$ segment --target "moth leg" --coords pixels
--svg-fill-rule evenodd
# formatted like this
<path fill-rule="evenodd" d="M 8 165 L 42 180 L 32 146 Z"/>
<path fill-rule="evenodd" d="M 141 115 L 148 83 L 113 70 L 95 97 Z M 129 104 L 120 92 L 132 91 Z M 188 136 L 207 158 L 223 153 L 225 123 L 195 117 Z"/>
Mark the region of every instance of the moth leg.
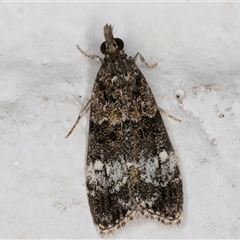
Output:
<path fill-rule="evenodd" d="M 139 52 L 134 56 L 133 60 L 134 58 L 134 62 L 136 62 L 138 56 L 140 58 L 141 62 L 145 64 L 148 68 L 155 68 L 157 65 L 157 63 L 153 64 L 154 65 L 149 65 L 141 54 Z"/>
<path fill-rule="evenodd" d="M 181 120 L 177 118 L 176 118 L 173 116 L 169 114 L 165 111 L 159 107 L 158 106 L 159 111 L 166 116 L 176 121 L 181 122 Z"/>
<path fill-rule="evenodd" d="M 87 54 L 77 45 L 78 50 L 85 56 L 91 59 L 95 59 L 99 61 L 101 64 L 103 62 L 102 58 L 96 55 L 89 55 Z"/>
<path fill-rule="evenodd" d="M 79 115 L 73 126 L 69 132 L 65 137 L 66 138 L 70 136 L 70 135 L 73 131 L 77 125 L 81 118 L 88 109 L 89 108 L 91 103 L 91 99 L 90 99 L 85 106 L 82 111 L 80 111 Z"/>

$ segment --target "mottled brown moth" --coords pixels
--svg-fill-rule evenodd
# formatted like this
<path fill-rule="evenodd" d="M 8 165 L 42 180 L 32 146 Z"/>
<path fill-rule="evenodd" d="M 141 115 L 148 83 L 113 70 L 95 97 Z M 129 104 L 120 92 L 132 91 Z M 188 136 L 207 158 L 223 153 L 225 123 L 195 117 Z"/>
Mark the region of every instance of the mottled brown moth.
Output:
<path fill-rule="evenodd" d="M 103 59 L 95 55 L 88 55 L 78 48 L 84 55 L 101 62 L 101 66 L 97 74 L 93 89 L 91 98 L 79 116 L 73 127 L 67 136 L 71 134 L 84 112 L 90 107 L 90 121 L 86 168 L 86 185 L 89 204 L 94 222 L 101 233 L 107 233 L 124 225 L 128 219 L 132 219 L 140 213 L 147 217 L 155 218 L 166 224 L 180 223 L 183 207 L 183 194 L 182 181 L 177 159 L 159 110 L 151 90 L 144 76 L 136 65 L 138 55 L 143 63 L 148 66 L 141 54 L 137 53 L 133 58 L 126 55 L 123 50 L 124 44 L 122 40 L 113 36 L 113 29 L 111 25 L 106 24 L 104 28 L 104 35 L 105 39 L 100 48 L 104 55 Z"/>

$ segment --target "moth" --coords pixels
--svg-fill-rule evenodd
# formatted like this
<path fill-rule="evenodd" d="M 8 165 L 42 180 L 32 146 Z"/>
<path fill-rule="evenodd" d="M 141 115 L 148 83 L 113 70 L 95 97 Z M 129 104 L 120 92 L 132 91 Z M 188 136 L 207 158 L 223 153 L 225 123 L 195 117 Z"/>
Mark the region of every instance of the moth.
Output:
<path fill-rule="evenodd" d="M 78 48 L 84 55 L 101 62 L 101 66 L 97 74 L 93 88 L 91 98 L 79 116 L 73 127 L 67 136 L 71 134 L 84 112 L 90 107 L 90 115 L 89 132 L 86 167 L 86 185 L 89 204 L 94 222 L 101 233 L 109 233 L 122 226 L 127 222 L 140 214 L 156 219 L 166 224 L 180 223 L 183 210 L 183 191 L 182 180 L 178 164 L 178 160 L 168 135 L 157 104 L 150 88 L 144 76 L 137 66 L 136 61 L 138 57 L 145 65 L 149 66 L 139 52 L 133 57 L 129 57 L 125 54 L 123 41 L 119 38 L 114 38 L 112 25 L 105 24 L 104 35 L 105 40 L 101 45 L 100 50 L 105 55 L 103 59 L 95 55 L 88 55 Z"/>

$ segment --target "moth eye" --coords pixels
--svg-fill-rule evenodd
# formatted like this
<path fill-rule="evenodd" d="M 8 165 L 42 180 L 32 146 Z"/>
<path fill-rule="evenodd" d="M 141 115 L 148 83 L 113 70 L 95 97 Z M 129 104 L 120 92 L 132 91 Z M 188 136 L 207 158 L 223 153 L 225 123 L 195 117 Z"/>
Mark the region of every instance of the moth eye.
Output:
<path fill-rule="evenodd" d="M 121 50 L 124 48 L 124 43 L 120 38 L 116 38 L 114 39 L 120 51 Z M 107 54 L 107 49 L 106 44 L 107 43 L 103 42 L 100 47 L 101 52 L 105 55 Z"/>
<path fill-rule="evenodd" d="M 106 46 L 105 42 L 103 42 L 100 47 L 100 51 L 105 55 L 107 53 L 106 50 Z"/>
<path fill-rule="evenodd" d="M 114 39 L 116 43 L 118 46 L 119 50 L 122 50 L 124 47 L 124 43 L 120 38 L 116 38 Z"/>

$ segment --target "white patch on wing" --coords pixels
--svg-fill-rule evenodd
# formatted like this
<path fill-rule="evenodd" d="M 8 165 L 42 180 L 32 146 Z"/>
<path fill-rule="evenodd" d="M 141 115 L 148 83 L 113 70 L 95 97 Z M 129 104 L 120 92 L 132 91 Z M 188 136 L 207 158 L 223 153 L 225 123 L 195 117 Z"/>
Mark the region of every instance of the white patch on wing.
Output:
<path fill-rule="evenodd" d="M 101 190 L 110 187 L 110 191 L 114 192 L 115 191 L 120 191 L 122 186 L 124 186 L 127 182 L 128 176 L 126 164 L 124 159 L 123 156 L 119 156 L 119 157 L 116 161 L 107 163 L 104 163 L 98 159 L 99 160 L 96 160 L 94 164 L 91 163 L 87 166 L 86 171 L 87 180 L 89 184 L 92 184 L 96 186 L 96 189 Z"/>
<path fill-rule="evenodd" d="M 99 171 L 103 170 L 103 165 L 104 165 L 100 160 L 96 160 L 94 164 L 94 170 L 99 170 Z"/>
<path fill-rule="evenodd" d="M 163 149 L 162 153 L 161 151 L 159 155 L 160 157 L 161 163 L 163 163 L 168 159 L 168 155 L 165 149 Z"/>
<path fill-rule="evenodd" d="M 113 191 L 119 191 L 121 187 L 122 186 L 126 184 L 127 180 L 127 175 L 125 167 L 126 165 L 124 158 L 121 156 L 119 156 L 118 160 L 117 160 L 110 164 L 112 165 L 107 165 L 107 169 L 109 168 L 110 173 L 108 176 L 109 179 L 107 180 L 111 183 L 113 183 L 114 189 L 113 187 Z"/>
<path fill-rule="evenodd" d="M 155 185 L 155 186 L 159 186 L 159 184 L 157 180 L 156 170 L 158 173 L 157 169 L 159 169 L 159 161 L 157 157 L 145 159 L 146 158 L 142 157 L 140 162 L 139 163 L 139 167 L 141 179 L 148 183 L 151 183 Z M 145 171 L 142 170 L 144 169 L 141 169 L 141 166 L 144 166 Z M 142 173 L 144 172 L 144 174 Z"/>

